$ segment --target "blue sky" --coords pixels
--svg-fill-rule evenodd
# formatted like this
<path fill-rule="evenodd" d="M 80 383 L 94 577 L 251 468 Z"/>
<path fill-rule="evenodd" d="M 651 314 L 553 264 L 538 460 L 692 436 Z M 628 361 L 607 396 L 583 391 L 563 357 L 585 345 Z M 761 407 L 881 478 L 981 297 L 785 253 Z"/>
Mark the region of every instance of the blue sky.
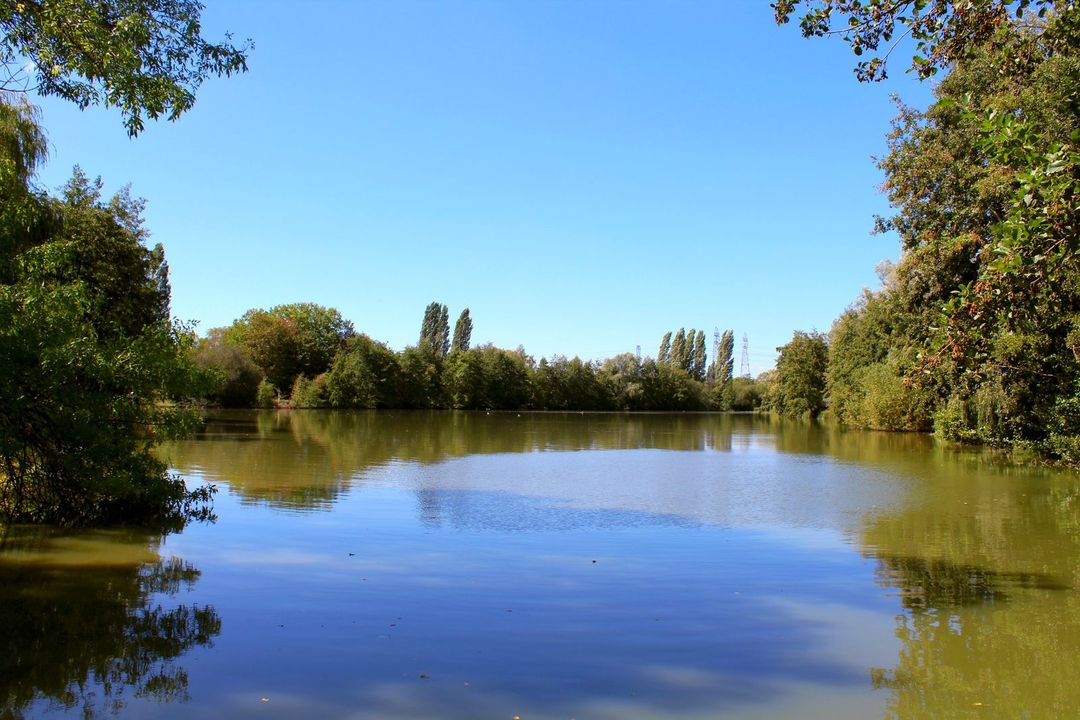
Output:
<path fill-rule="evenodd" d="M 904 73 L 903 55 L 884 85 L 859 84 L 851 72 L 855 60 L 842 41 L 802 40 L 795 26 L 776 27 L 767 2 L 511 1 L 232 2 L 205 0 L 204 35 L 218 40 L 226 29 L 254 42 L 248 74 L 205 84 L 194 109 L 175 123 L 154 122 L 135 141 L 127 138 L 118 112 L 96 108 L 84 112 L 54 99 L 42 103 L 52 157 L 38 180 L 49 189 L 63 184 L 75 163 L 113 190 L 128 182 L 149 202 L 146 217 L 153 241 L 163 243 L 171 266 L 174 315 L 199 321 L 200 331 L 227 324 L 250 308 L 305 300 L 336 307 L 366 333 L 399 349 L 416 341 L 424 306 L 433 299 L 448 304 L 452 318 L 468 305 L 474 319 L 474 341 L 524 348 L 537 357 L 561 354 L 597 359 L 636 349 L 653 356 L 664 332 L 681 326 L 729 329 L 749 335 L 752 370 L 766 370 L 794 329 L 825 329 L 865 286 L 875 284 L 874 265 L 899 253 L 895 237 L 869 235 L 874 214 L 888 211 L 871 156 L 883 153 L 894 93 L 918 107 L 926 104 L 931 88 Z"/>

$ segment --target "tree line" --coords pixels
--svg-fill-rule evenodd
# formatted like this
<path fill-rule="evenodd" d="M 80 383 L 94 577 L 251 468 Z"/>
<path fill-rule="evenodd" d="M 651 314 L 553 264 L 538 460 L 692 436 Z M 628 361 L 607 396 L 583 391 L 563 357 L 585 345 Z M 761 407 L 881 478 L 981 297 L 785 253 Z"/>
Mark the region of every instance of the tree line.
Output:
<path fill-rule="evenodd" d="M 904 15 L 900 7 L 840 0 L 806 1 L 800 24 L 806 36 L 831 34 L 834 17 L 851 21 L 844 37 L 856 51 L 873 50 L 895 31 L 911 32 L 919 43 L 913 67 L 923 76 L 946 70 L 935 90 L 935 102 L 924 111 L 901 105 L 888 138 L 888 153 L 878 161 L 894 215 L 877 220 L 877 230 L 897 232 L 903 245 L 899 262 L 880 267 L 881 289 L 866 292 L 836 320 L 828 334 L 798 333 L 780 351 L 768 405 L 783 414 L 829 414 L 848 426 L 892 430 L 932 431 L 947 439 L 1035 449 L 1072 463 L 1080 463 L 1080 82 L 1080 9 L 1072 2 L 1050 0 L 959 4 L 916 4 L 922 11 Z M 860 76 L 873 80 L 883 75 L 885 58 L 874 58 L 859 65 Z M 801 4 L 789 0 L 774 5 L 782 22 Z"/>
<path fill-rule="evenodd" d="M 509 351 L 489 344 L 471 347 L 473 323 L 468 307 L 459 314 L 451 337 L 448 307 L 435 301 L 425 308 L 417 343 L 399 352 L 357 331 L 337 310 L 306 302 L 250 310 L 228 327 L 213 329 L 192 349 L 193 362 L 217 380 L 216 388 L 205 396 L 209 402 L 231 407 L 459 409 L 508 410 L 752 410 L 759 406 L 764 393 L 752 379 L 732 377 L 733 334 L 715 332 L 713 362 L 707 366 L 703 331 L 666 333 L 656 360 L 626 353 L 599 362 L 561 356 L 536 360 L 521 347 Z"/>

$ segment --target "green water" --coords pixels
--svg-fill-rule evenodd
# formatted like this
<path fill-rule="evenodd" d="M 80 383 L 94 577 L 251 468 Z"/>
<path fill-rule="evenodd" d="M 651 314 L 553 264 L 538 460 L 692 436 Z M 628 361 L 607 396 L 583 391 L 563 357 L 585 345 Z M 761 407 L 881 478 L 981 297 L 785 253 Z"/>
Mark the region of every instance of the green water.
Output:
<path fill-rule="evenodd" d="M 977 450 L 948 448 L 922 436 L 853 432 L 747 416 L 677 415 L 254 412 L 215 414 L 198 438 L 162 449 L 175 469 L 192 482 L 217 484 L 216 522 L 166 536 L 132 529 L 86 533 L 8 527 L 0 533 L 0 716 L 419 718 L 1060 718 L 1080 715 L 1080 503 L 1076 474 L 1014 465 Z"/>

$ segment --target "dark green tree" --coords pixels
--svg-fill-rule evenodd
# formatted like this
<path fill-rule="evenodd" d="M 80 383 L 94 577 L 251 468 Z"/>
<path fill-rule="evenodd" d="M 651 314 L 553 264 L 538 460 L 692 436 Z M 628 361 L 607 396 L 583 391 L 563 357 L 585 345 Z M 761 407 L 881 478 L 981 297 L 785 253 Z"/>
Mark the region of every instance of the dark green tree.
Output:
<path fill-rule="evenodd" d="M 436 302 L 431 302 L 425 310 L 418 346 L 427 349 L 440 358 L 445 358 L 449 352 L 450 344 L 448 310 L 446 306 Z"/>
<path fill-rule="evenodd" d="M 664 335 L 660 344 L 656 362 L 663 364 L 668 364 L 671 360 L 672 333 L 669 331 Z"/>
<path fill-rule="evenodd" d="M 465 351 L 469 349 L 472 333 L 473 325 L 469 309 L 465 308 L 459 316 L 455 324 L 451 349 L 453 351 Z"/>
<path fill-rule="evenodd" d="M 330 406 L 342 408 L 396 408 L 402 405 L 400 369 L 397 356 L 388 347 L 371 339 L 365 335 L 358 335 L 349 339 L 335 359 L 326 379 L 327 396 Z"/>
<path fill-rule="evenodd" d="M 705 344 L 705 336 L 704 331 L 698 330 L 695 337 L 691 362 L 692 370 L 690 373 L 693 378 L 704 383 L 707 358 Z"/>
<path fill-rule="evenodd" d="M 725 410 L 735 409 L 735 390 L 733 380 L 733 363 L 734 339 L 732 330 L 725 330 L 717 342 L 717 355 L 714 361 L 714 402 L 718 409 Z"/>
<path fill-rule="evenodd" d="M 192 495 L 152 452 L 155 441 L 187 431 L 194 418 L 163 401 L 201 394 L 205 377 L 188 359 L 195 336 L 166 317 L 168 285 L 163 282 L 162 255 L 142 245 L 141 204 L 124 192 L 105 202 L 99 185 L 77 171 L 58 200 L 31 189 L 29 182 L 43 148 L 30 106 L 0 103 L 0 192 L 4 192 L 0 229 L 0 373 L 0 515 L 9 520 L 72 523 L 156 517 L 181 521 L 194 502 L 208 497 L 206 489 Z"/>
<path fill-rule="evenodd" d="M 206 338 L 199 341 L 193 352 L 193 359 L 196 365 L 215 377 L 215 387 L 208 392 L 207 399 L 226 407 L 251 407 L 256 404 L 258 389 L 265 377 L 261 369 L 254 362 L 245 348 L 225 341 L 225 328 L 215 328 L 208 332 Z"/>
<path fill-rule="evenodd" d="M 771 391 L 770 404 L 773 410 L 781 415 L 816 417 L 825 407 L 825 381 L 828 357 L 828 348 L 825 336 L 816 332 L 808 333 L 797 331 L 789 343 L 777 348 L 776 377 Z"/>
<path fill-rule="evenodd" d="M 669 362 L 666 364 L 681 369 L 685 369 L 690 352 L 687 346 L 687 334 L 684 328 L 680 328 L 676 333 L 672 341 Z"/>

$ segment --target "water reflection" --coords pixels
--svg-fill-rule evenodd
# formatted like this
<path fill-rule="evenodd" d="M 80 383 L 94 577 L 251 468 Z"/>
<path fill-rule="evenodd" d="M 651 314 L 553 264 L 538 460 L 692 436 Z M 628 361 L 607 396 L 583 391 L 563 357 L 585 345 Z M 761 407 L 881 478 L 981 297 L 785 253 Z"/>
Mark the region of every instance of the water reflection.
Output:
<path fill-rule="evenodd" d="M 178 659 L 195 646 L 207 646 L 220 631 L 222 622 L 212 607 L 168 602 L 192 587 L 201 574 L 191 564 L 177 558 L 163 559 L 156 553 L 160 538 L 130 531 L 65 534 L 49 530 L 0 528 L 0 718 L 32 717 L 44 711 L 76 711 L 84 718 L 120 713 L 131 699 L 173 702 L 188 699 L 188 674 Z"/>
<path fill-rule="evenodd" d="M 194 440 L 167 445 L 162 452 L 180 473 L 225 483 L 245 500 L 296 509 L 327 509 L 368 471 L 396 462 L 430 464 L 467 456 L 517 453 L 647 449 L 686 452 L 737 452 L 756 451 L 821 457 L 825 454 L 857 462 L 895 466 L 900 472 L 924 467 L 928 456 L 940 451 L 927 436 L 881 433 L 842 433 L 815 423 L 787 421 L 756 415 L 691 414 L 393 412 L 279 411 L 219 411 L 209 415 L 203 432 Z"/>
<path fill-rule="evenodd" d="M 1075 475 L 1024 473 L 1014 468 L 1009 472 L 944 476 L 935 483 L 921 485 L 904 511 L 868 516 L 859 538 L 865 553 L 879 562 L 878 581 L 898 593 L 904 612 L 896 616 L 896 637 L 902 642 L 896 666 L 872 670 L 873 685 L 889 692 L 888 717 L 910 720 L 988 713 L 995 717 L 1071 717 L 1080 703 L 1080 685 L 1073 671 L 1080 653 L 1080 539 L 1076 533 L 1080 517 Z"/>
<path fill-rule="evenodd" d="M 483 454 L 649 448 L 684 451 L 729 451 L 741 435 L 733 430 L 733 416 L 680 414 L 631 415 L 596 413 L 507 413 L 280 411 L 250 412 L 223 411 L 210 414 L 202 434 L 192 441 L 167 445 L 162 452 L 179 472 L 225 483 L 246 499 L 294 508 L 327 509 L 364 471 L 398 461 L 428 464 L 456 457 Z M 740 420 L 743 441 L 752 437 L 748 430 L 756 420 L 749 416 Z"/>
<path fill-rule="evenodd" d="M 200 548 L 199 564 L 248 592 L 237 607 L 233 652 L 208 659 L 202 674 L 216 678 L 232 672 L 243 693 L 218 692 L 222 716 L 256 713 L 248 702 L 265 692 L 275 699 L 261 714 L 378 717 L 781 717 L 1068 717 L 1080 701 L 1080 685 L 1071 672 L 1080 653 L 1080 498 L 1075 475 L 1007 464 L 993 454 L 941 445 L 926 436 L 842 431 L 819 424 L 747 416 L 693 415 L 264 412 L 214 415 L 199 439 L 167 448 L 179 471 L 228 484 L 221 522 Z"/>

